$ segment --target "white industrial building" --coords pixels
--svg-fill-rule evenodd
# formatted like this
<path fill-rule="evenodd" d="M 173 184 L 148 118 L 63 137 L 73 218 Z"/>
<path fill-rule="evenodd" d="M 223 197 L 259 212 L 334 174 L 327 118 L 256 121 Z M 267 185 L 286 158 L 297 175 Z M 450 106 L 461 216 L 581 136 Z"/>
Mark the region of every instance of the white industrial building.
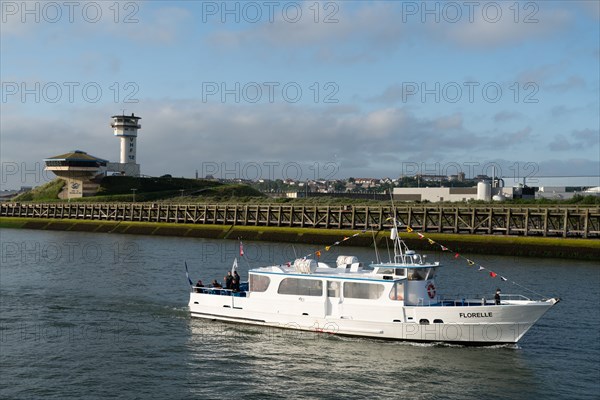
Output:
<path fill-rule="evenodd" d="M 462 202 L 472 200 L 481 200 L 488 201 L 495 200 L 500 201 L 513 198 L 514 188 L 510 187 L 492 187 L 491 183 L 487 182 L 479 182 L 476 187 L 445 187 L 405 188 L 393 188 L 394 199 L 400 201 L 417 201 L 440 202 Z"/>

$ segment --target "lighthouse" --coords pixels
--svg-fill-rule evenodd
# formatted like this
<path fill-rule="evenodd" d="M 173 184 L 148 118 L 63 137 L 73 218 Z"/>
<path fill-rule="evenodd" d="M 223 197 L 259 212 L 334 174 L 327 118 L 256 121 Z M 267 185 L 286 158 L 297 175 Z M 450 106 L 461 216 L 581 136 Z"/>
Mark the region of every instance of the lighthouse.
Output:
<path fill-rule="evenodd" d="M 111 117 L 112 121 L 111 125 L 114 135 L 120 138 L 120 154 L 119 169 L 124 175 L 131 176 L 138 176 L 140 173 L 140 167 L 136 160 L 136 149 L 137 131 L 142 128 L 138 121 L 142 118 L 141 117 L 135 116 L 133 112 L 131 116 L 121 115 L 115 115 Z"/>

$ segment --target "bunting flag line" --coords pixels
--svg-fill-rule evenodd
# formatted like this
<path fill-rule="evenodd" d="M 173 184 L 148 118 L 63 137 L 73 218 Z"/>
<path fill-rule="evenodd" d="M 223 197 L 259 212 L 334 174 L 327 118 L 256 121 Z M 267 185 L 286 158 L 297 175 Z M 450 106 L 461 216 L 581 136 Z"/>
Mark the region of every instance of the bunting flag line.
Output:
<path fill-rule="evenodd" d="M 321 255 L 321 252 L 320 251 L 316 251 L 315 254 L 319 259 Z"/>
<path fill-rule="evenodd" d="M 329 251 L 331 247 L 332 246 L 326 246 L 325 249 L 327 251 Z"/>
<path fill-rule="evenodd" d="M 410 226 L 406 226 L 406 231 L 410 233 L 415 232 L 420 239 L 427 239 L 430 244 L 434 244 L 439 245 L 442 251 L 450 251 L 454 253 L 454 259 L 462 258 L 467 261 L 468 266 L 478 265 L 478 271 L 488 270 L 491 278 L 499 277 L 504 282 L 509 281 L 505 276 L 500 276 L 495 272 L 487 269 L 481 265 L 477 264 L 473 261 L 463 256 L 458 252 L 456 252 L 441 244 L 437 243 L 420 232 L 416 231 L 412 228 Z M 544 297 L 540 294 L 513 281 L 511 283 L 531 292 Z"/>

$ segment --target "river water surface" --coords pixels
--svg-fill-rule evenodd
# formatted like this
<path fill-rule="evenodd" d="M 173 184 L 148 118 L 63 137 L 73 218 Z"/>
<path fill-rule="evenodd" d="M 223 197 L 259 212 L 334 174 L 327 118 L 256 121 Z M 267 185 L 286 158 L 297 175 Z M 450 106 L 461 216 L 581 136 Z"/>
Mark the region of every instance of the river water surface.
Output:
<path fill-rule="evenodd" d="M 437 276 L 438 290 L 445 294 L 464 293 L 492 296 L 497 285 L 506 293 L 530 294 L 510 282 L 516 282 L 544 295 L 562 298 L 517 345 L 486 348 L 421 344 L 353 338 L 190 319 L 187 309 L 189 287 L 185 276 L 184 259 L 188 264 L 192 280 L 222 279 L 239 249 L 235 241 L 106 234 L 2 229 L 0 235 L 2 246 L 0 277 L 0 399 L 35 398 L 176 398 L 290 398 L 533 399 L 598 399 L 600 392 L 600 267 L 592 262 L 551 259 L 487 256 L 472 256 L 477 262 L 510 278 L 504 283 L 444 254 L 430 253 L 429 258 L 444 263 Z M 272 243 L 244 243 L 247 261 L 240 262 L 241 277 L 246 280 L 248 267 L 284 262 L 314 251 L 318 247 Z M 373 249 L 335 247 L 327 256 L 333 260 L 338 254 L 356 254 L 364 263 L 374 259 Z"/>

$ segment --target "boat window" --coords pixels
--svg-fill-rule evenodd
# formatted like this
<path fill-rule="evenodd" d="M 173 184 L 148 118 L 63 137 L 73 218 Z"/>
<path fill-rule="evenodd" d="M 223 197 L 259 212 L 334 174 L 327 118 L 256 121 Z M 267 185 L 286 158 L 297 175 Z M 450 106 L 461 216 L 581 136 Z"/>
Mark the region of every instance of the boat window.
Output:
<path fill-rule="evenodd" d="M 415 281 L 420 281 L 425 279 L 425 273 L 427 272 L 422 270 L 424 269 L 409 269 L 408 272 L 408 280 Z"/>
<path fill-rule="evenodd" d="M 270 279 L 268 276 L 262 275 L 250 274 L 249 279 L 249 287 L 251 292 L 265 292 L 267 289 L 270 283 Z"/>
<path fill-rule="evenodd" d="M 344 282 L 344 288 L 343 292 L 345 298 L 372 299 L 376 299 L 380 298 L 384 290 L 384 285 L 380 284 L 363 283 L 355 282 Z"/>
<path fill-rule="evenodd" d="M 404 300 L 404 284 L 398 282 L 393 285 L 393 286 L 389 294 L 389 299 L 399 301 Z"/>
<path fill-rule="evenodd" d="M 394 273 L 394 269 L 392 268 L 378 268 L 377 272 L 378 274 L 382 274 L 393 275 Z"/>
<path fill-rule="evenodd" d="M 395 271 L 395 275 L 398 276 L 405 276 L 406 272 L 404 271 L 407 271 L 403 268 L 396 268 Z"/>
<path fill-rule="evenodd" d="M 339 298 L 340 296 L 341 283 L 336 281 L 328 281 L 327 284 L 328 297 L 334 297 Z"/>
<path fill-rule="evenodd" d="M 427 273 L 425 277 L 425 279 L 430 280 L 428 279 L 433 279 L 435 275 L 436 268 L 427 268 Z"/>
<path fill-rule="evenodd" d="M 323 291 L 323 286 L 321 280 L 310 279 L 290 278 L 286 278 L 281 281 L 278 289 L 278 293 L 281 294 L 297 295 L 306 296 L 321 296 Z"/>

